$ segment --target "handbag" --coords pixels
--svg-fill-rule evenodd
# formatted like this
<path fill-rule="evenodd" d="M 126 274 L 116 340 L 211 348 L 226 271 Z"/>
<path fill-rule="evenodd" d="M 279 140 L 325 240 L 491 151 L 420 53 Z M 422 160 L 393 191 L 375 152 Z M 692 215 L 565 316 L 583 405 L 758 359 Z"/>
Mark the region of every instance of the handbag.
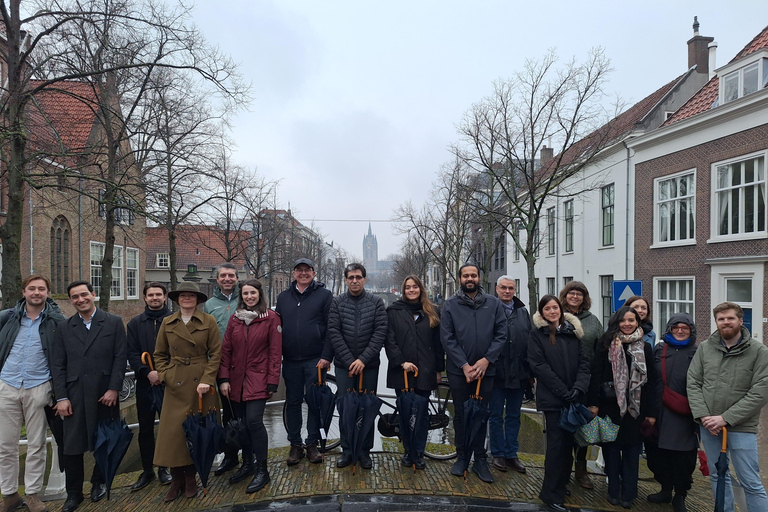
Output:
<path fill-rule="evenodd" d="M 606 416 L 606 417 L 600 419 L 599 425 L 601 442 L 605 443 L 614 441 L 617 439 L 620 428 L 620 426 L 613 423 L 610 418 Z"/>
<path fill-rule="evenodd" d="M 689 402 L 687 397 L 673 390 L 667 386 L 666 361 L 667 345 L 665 342 L 663 350 L 661 364 L 663 387 L 663 391 L 662 400 L 664 405 L 672 411 L 682 415 L 691 415 L 692 413 Z"/>
<path fill-rule="evenodd" d="M 600 397 L 605 400 L 613 399 L 617 398 L 615 387 L 613 381 L 605 381 L 600 386 Z"/>

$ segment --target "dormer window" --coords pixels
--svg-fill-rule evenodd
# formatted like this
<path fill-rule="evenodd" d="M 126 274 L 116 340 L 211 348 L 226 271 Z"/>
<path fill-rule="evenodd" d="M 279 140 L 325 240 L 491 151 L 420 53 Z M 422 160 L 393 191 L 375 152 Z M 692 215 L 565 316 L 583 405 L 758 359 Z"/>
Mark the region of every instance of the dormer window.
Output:
<path fill-rule="evenodd" d="M 768 80 L 768 58 L 753 58 L 746 63 L 742 61 L 727 66 L 718 73 L 721 77 L 720 96 L 720 104 L 725 104 L 755 92 L 764 88 Z M 741 64 L 741 67 L 736 68 L 736 64 Z"/>

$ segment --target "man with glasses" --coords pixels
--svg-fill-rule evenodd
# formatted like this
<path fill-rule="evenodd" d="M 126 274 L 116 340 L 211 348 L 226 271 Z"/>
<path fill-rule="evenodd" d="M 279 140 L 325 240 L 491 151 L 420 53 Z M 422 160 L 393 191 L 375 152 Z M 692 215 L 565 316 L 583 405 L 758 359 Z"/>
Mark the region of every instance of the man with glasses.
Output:
<path fill-rule="evenodd" d="M 743 310 L 739 305 L 731 302 L 723 302 L 713 309 L 717 329 L 706 341 L 702 342 L 693 357 L 687 375 L 687 390 L 689 403 L 693 417 L 700 425 L 701 439 L 708 457 L 711 483 L 715 493 L 718 478 L 715 463 L 718 459 L 722 444 L 723 428 L 727 428 L 727 449 L 730 460 L 738 476 L 739 485 L 743 488 L 748 512 L 763 512 L 768 510 L 768 499 L 759 472 L 757 434 L 761 410 L 768 401 L 768 347 L 751 336 L 750 332 L 743 324 Z M 734 497 L 729 470 L 725 474 L 725 512 L 734 511 Z"/>
<path fill-rule="evenodd" d="M 365 290 L 366 270 L 362 264 L 352 263 L 345 268 L 344 273 L 348 291 L 335 298 L 331 305 L 328 322 L 328 336 L 335 353 L 336 378 L 339 396 L 345 394 L 347 389 L 358 388 L 358 378 L 361 373 L 363 391 L 376 392 L 377 386 L 379 363 L 379 355 L 386 339 L 388 328 L 385 304 L 381 298 Z M 352 460 L 352 448 L 353 432 L 346 431 L 343 422 L 340 427 L 342 454 L 337 460 L 337 467 L 342 468 L 356 461 Z M 370 452 L 373 446 L 373 430 L 364 439 L 362 453 L 359 458 L 360 466 L 365 469 L 371 469 L 372 463 Z"/>
<path fill-rule="evenodd" d="M 282 334 L 283 376 L 286 387 L 286 421 L 288 440 L 292 446 L 286 463 L 290 466 L 297 465 L 305 455 L 301 437 L 302 421 L 302 401 L 317 378 L 317 368 L 321 368 L 324 376 L 333 357 L 333 348 L 326 341 L 326 335 L 329 313 L 333 296 L 323 283 L 315 280 L 315 272 L 313 262 L 305 257 L 295 261 L 293 272 L 294 281 L 277 297 L 276 310 L 282 317 Z M 319 420 L 317 411 L 309 408 L 307 418 L 306 455 L 311 463 L 320 463 L 324 459 L 317 448 L 320 437 Z"/>

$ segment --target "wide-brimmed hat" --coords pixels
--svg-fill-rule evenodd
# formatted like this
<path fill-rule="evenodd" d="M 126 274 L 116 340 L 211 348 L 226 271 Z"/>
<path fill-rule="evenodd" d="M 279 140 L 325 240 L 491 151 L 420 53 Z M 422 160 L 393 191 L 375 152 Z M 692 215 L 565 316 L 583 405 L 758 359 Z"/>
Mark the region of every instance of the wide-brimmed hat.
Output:
<path fill-rule="evenodd" d="M 197 284 L 193 282 L 186 281 L 179 284 L 176 290 L 172 291 L 168 293 L 168 297 L 173 301 L 178 303 L 178 299 L 179 295 L 183 292 L 188 292 L 195 293 L 198 298 L 198 303 L 205 303 L 208 299 L 207 295 L 201 292 Z"/>

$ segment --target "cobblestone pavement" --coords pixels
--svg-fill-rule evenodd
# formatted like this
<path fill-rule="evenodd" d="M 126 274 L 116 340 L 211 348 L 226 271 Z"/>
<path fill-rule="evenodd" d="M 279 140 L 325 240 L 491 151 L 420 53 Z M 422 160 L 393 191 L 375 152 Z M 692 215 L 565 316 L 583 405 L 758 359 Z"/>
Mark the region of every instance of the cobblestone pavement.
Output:
<path fill-rule="evenodd" d="M 237 511 L 290 509 L 294 512 L 353 509 L 362 511 L 369 510 L 447 510 L 451 511 L 488 510 L 544 510 L 537 496 L 543 476 L 543 456 L 520 454 L 521 461 L 529 468 L 526 475 L 492 470 L 496 481 L 492 484 L 483 483 L 470 471 L 466 481 L 450 474 L 451 461 L 427 461 L 427 470 L 416 472 L 399 464 L 400 453 L 373 453 L 374 469 L 369 471 L 359 469 L 353 477 L 351 467 L 340 469 L 335 468 L 336 453 L 329 454 L 323 464 L 311 464 L 305 459 L 298 465 L 289 468 L 285 463 L 288 449 L 271 449 L 269 468 L 272 482 L 263 490 L 250 496 L 244 492 L 249 479 L 234 486 L 228 485 L 227 476 L 217 477 L 210 475 L 207 497 L 200 492 L 197 498 L 189 499 L 182 497 L 169 504 L 163 503 L 162 499 L 167 489 L 154 482 L 141 491 L 132 494 L 128 489 L 138 476 L 138 472 L 118 475 L 113 486 L 110 501 L 92 503 L 87 500 L 77 509 L 84 511 Z M 569 488 L 573 495 L 566 500 L 566 505 L 578 510 L 624 511 L 619 507 L 610 505 L 606 500 L 607 487 L 604 476 L 591 475 L 596 488 L 588 492 L 572 482 Z M 711 512 L 713 505 L 710 483 L 697 469 L 694 475 L 694 486 L 687 501 L 689 512 Z M 658 490 L 658 485 L 651 477 L 642 459 L 639 497 L 631 510 L 638 511 L 672 511 L 671 505 L 650 504 L 644 497 Z M 51 512 L 59 510 L 63 501 L 49 502 Z M 90 490 L 86 483 L 86 499 Z"/>

